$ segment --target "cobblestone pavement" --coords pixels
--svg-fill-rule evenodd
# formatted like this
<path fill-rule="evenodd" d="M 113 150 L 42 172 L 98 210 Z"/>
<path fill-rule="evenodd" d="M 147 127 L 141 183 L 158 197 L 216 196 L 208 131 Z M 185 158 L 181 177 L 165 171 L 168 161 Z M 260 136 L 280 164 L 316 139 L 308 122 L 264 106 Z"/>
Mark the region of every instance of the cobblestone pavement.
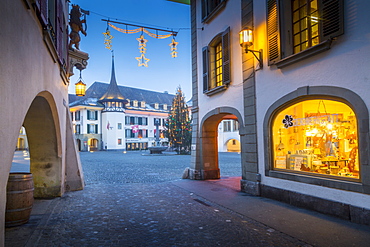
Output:
<path fill-rule="evenodd" d="M 173 153 L 164 153 L 167 155 L 149 155 L 148 151 L 133 151 L 125 153 L 119 152 L 96 152 L 92 153 L 84 152 L 80 153 L 85 179 L 87 185 L 106 183 L 112 184 L 133 183 L 147 183 L 171 181 L 181 179 L 183 173 L 186 167 L 190 166 L 190 155 L 176 155 Z M 236 153 L 220 153 L 219 157 L 220 161 L 221 176 L 241 176 L 241 167 L 240 154 Z"/>
<path fill-rule="evenodd" d="M 184 246 L 310 246 L 305 243 L 248 218 L 235 213 L 183 189 L 171 182 L 180 178 L 184 169 L 189 166 L 190 156 L 169 155 L 165 156 L 146 156 L 139 152 L 126 153 L 118 152 L 97 152 L 93 153 L 80 153 L 87 185 L 84 190 L 65 194 L 62 198 L 39 202 L 44 205 L 43 213 L 33 213 L 29 223 L 21 226 L 6 229 L 6 246 Z M 228 160 L 220 165 L 226 170 L 230 167 L 235 166 L 235 162 L 240 162 L 240 156 L 236 154 L 227 154 L 219 160 Z M 232 174 L 231 170 L 224 175 L 240 175 L 240 170 Z"/>

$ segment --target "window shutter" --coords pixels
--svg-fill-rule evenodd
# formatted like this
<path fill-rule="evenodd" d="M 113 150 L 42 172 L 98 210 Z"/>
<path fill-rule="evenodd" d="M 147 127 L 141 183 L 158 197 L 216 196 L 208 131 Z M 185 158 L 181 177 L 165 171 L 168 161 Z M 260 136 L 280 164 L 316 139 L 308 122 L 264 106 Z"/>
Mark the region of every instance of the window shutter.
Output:
<path fill-rule="evenodd" d="M 344 32 L 344 13 L 343 0 L 321 0 L 319 2 L 322 15 L 320 19 L 323 20 L 320 22 L 321 38 L 320 42 L 342 35 Z"/>
<path fill-rule="evenodd" d="M 60 0 L 58 0 L 56 4 L 56 13 L 57 17 L 56 24 L 56 46 L 58 54 L 60 64 L 63 65 L 65 64 L 64 51 L 65 53 L 64 44 L 65 46 L 64 37 L 64 23 L 65 25 L 63 10 L 63 6 Z"/>
<path fill-rule="evenodd" d="M 207 46 L 202 49 L 203 68 L 203 92 L 209 91 L 208 90 L 208 46 Z"/>
<path fill-rule="evenodd" d="M 98 125 L 96 123 L 95 128 L 95 134 L 98 134 Z"/>
<path fill-rule="evenodd" d="M 98 120 L 98 111 L 95 111 L 95 120 Z"/>
<path fill-rule="evenodd" d="M 202 0 L 202 5 L 201 3 L 202 7 L 202 19 L 204 19 L 207 15 L 207 0 Z"/>
<path fill-rule="evenodd" d="M 39 15 L 39 17 L 41 24 L 45 27 L 46 27 L 48 22 L 47 23 L 48 17 L 48 0 L 36 0 L 36 8 Z"/>
<path fill-rule="evenodd" d="M 87 124 L 87 134 L 91 133 L 90 132 L 90 124 Z"/>
<path fill-rule="evenodd" d="M 230 27 L 226 29 L 222 35 L 222 56 L 223 69 L 222 73 L 223 79 L 223 84 L 229 84 L 231 80 L 230 69 Z"/>
<path fill-rule="evenodd" d="M 280 40 L 279 29 L 279 17 L 278 0 L 268 0 L 267 3 L 267 26 L 268 48 L 268 64 L 271 65 L 280 60 L 281 58 Z"/>
<path fill-rule="evenodd" d="M 90 120 L 90 110 L 87 110 L 87 119 Z"/>

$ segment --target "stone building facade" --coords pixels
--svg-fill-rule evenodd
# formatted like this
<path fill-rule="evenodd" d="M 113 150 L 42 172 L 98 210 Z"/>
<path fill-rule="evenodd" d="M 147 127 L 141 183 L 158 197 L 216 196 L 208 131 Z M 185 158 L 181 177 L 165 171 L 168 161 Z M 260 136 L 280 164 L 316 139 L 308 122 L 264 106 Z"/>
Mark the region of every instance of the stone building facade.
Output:
<path fill-rule="evenodd" d="M 68 2 L 63 0 L 49 1 L 17 0 L 6 0 L 1 2 L 0 13 L 0 22 L 2 33 L 0 51 L 1 55 L 0 64 L 0 111 L 1 115 L 0 122 L 0 203 L 0 247 L 4 242 L 4 220 L 6 201 L 6 189 L 14 152 L 22 126 L 26 129 L 28 145 L 30 155 L 30 166 L 33 177 L 35 197 L 55 197 L 63 195 L 65 191 L 82 189 L 84 185 L 83 176 L 78 153 L 76 149 L 68 107 L 68 91 L 70 71 L 72 68 L 69 63 L 68 46 Z"/>
<path fill-rule="evenodd" d="M 217 127 L 219 122 L 228 119 L 237 119 L 240 125 L 239 132 L 241 147 L 241 189 L 248 193 L 272 198 L 365 224 L 370 224 L 369 212 L 370 208 L 369 125 L 368 68 L 370 54 L 369 31 L 366 27 L 366 11 L 370 6 L 367 1 L 317 0 L 310 1 L 250 0 L 191 0 L 193 78 L 193 129 L 192 160 L 189 176 L 194 179 L 214 179 L 220 177 L 217 152 Z M 239 33 L 243 30 L 243 34 L 252 34 L 252 41 L 241 42 Z"/>

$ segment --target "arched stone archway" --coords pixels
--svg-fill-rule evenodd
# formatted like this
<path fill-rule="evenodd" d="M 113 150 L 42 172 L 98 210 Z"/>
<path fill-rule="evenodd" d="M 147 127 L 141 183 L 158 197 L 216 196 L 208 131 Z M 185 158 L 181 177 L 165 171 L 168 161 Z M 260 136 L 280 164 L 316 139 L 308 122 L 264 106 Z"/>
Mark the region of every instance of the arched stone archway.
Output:
<path fill-rule="evenodd" d="M 76 140 L 77 142 L 78 151 L 81 151 L 82 149 L 82 145 L 81 147 L 82 143 L 81 145 L 81 140 L 79 139 Z"/>
<path fill-rule="evenodd" d="M 62 170 L 61 141 L 59 121 L 56 109 L 53 100 L 44 97 L 40 95 L 35 97 L 35 98 L 31 104 L 24 120 L 24 126 L 27 133 L 30 156 L 30 170 L 33 175 L 34 185 L 34 196 L 42 198 L 60 196 L 62 193 Z"/>
<path fill-rule="evenodd" d="M 240 142 L 238 140 L 234 139 L 230 139 L 226 141 L 226 144 L 227 152 L 240 152 Z"/>
<path fill-rule="evenodd" d="M 239 111 L 233 108 L 229 107 L 221 107 L 213 110 L 207 113 L 203 118 L 200 124 L 200 130 L 199 134 L 200 138 L 200 162 L 195 163 L 195 167 L 190 169 L 190 178 L 197 179 L 216 179 L 220 178 L 220 173 L 218 157 L 217 137 L 218 133 L 218 124 L 224 119 L 236 119 L 239 123 L 240 126 L 239 133 L 243 133 L 244 129 L 243 128 L 244 125 L 242 116 Z"/>
<path fill-rule="evenodd" d="M 88 140 L 89 151 L 98 151 L 99 149 L 99 140 L 95 138 L 92 138 Z"/>

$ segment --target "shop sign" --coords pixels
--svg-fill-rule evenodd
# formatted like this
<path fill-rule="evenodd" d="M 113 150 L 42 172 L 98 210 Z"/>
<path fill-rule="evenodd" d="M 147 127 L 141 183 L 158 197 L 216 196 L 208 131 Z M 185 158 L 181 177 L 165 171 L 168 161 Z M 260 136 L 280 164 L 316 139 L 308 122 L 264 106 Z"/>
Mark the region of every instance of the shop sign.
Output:
<path fill-rule="evenodd" d="M 317 116 L 302 118 L 298 118 L 292 119 L 294 118 L 290 115 L 285 115 L 285 117 L 282 122 L 283 123 L 285 128 L 288 128 L 294 126 L 298 126 L 317 125 L 322 125 L 324 124 L 338 122 L 339 120 L 339 114 L 331 114 L 329 115 L 325 115 Z"/>

